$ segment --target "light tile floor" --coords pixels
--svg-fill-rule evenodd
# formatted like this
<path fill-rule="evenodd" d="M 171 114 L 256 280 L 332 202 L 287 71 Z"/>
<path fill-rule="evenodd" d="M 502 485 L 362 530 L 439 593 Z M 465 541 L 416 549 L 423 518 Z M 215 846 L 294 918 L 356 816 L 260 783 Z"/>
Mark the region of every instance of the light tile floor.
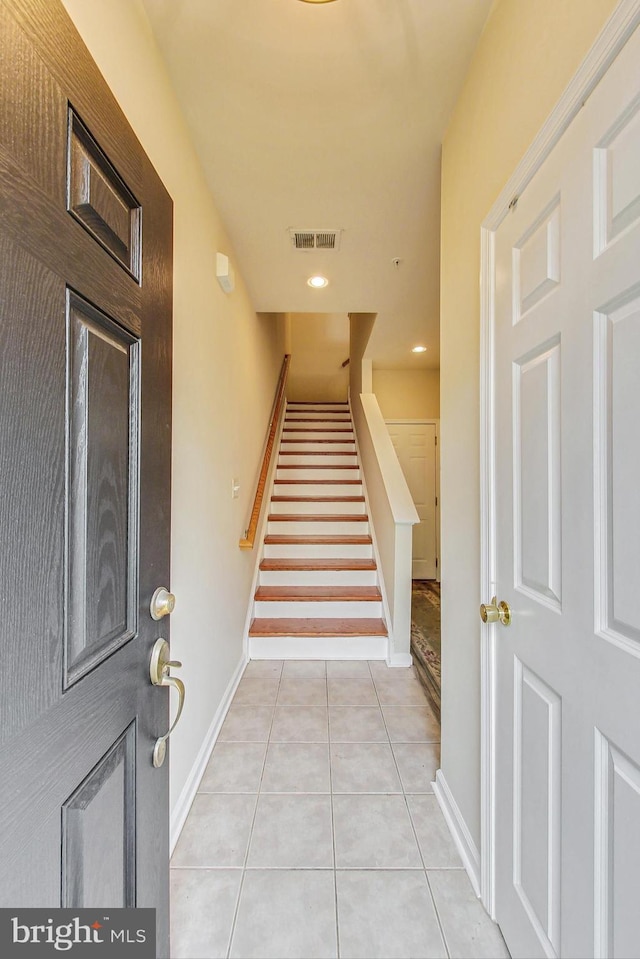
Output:
<path fill-rule="evenodd" d="M 430 787 L 439 764 L 439 726 L 412 670 L 392 670 L 378 662 L 252 662 L 244 673 L 172 859 L 172 958 L 177 959 L 311 959 L 330 956 L 346 959 L 422 959 L 426 957 L 460 957 L 500 959 L 509 955 L 501 936 L 475 896 Z"/>

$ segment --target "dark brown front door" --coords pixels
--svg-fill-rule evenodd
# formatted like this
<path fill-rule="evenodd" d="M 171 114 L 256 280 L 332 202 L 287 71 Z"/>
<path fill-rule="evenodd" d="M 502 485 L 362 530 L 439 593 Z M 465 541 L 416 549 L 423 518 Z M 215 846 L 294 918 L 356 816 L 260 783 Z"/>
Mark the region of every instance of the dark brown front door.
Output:
<path fill-rule="evenodd" d="M 149 661 L 155 640 L 169 629 L 150 617 L 149 602 L 156 587 L 169 584 L 172 203 L 58 0 L 1 0 L 0 11 L 0 617 L 2 680 L 0 699 L 0 906 L 156 906 L 159 956 L 168 954 L 168 763 L 158 770 L 152 764 L 153 743 L 168 729 L 168 691 L 149 684 Z"/>

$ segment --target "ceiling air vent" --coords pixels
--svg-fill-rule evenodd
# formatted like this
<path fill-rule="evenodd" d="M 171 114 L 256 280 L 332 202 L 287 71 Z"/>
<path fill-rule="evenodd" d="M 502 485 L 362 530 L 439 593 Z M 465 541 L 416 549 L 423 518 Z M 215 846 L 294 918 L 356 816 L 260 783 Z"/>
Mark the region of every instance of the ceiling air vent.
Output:
<path fill-rule="evenodd" d="M 339 250 L 341 230 L 300 230 L 290 229 L 290 235 L 293 248 L 297 250 Z"/>

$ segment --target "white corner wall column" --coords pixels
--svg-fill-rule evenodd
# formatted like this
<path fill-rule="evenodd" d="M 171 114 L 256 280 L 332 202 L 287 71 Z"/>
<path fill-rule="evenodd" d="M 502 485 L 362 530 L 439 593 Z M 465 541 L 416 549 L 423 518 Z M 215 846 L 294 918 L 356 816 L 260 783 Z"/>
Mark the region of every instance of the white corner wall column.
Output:
<path fill-rule="evenodd" d="M 387 661 L 389 666 L 410 666 L 412 662 L 410 650 L 412 558 L 412 527 L 419 519 L 376 398 L 373 393 L 360 393 L 351 397 L 352 413 L 372 528 L 382 583 L 382 591 L 388 614 L 389 647 Z"/>

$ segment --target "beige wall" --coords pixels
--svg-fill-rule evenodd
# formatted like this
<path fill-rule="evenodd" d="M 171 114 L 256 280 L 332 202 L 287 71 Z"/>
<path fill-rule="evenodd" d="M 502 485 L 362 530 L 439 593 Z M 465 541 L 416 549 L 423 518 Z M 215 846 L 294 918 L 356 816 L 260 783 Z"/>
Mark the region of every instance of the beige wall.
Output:
<path fill-rule="evenodd" d="M 287 390 L 287 399 L 302 401 L 316 400 L 327 401 L 346 401 L 349 376 L 348 369 L 341 366 L 349 354 L 349 321 L 346 313 L 290 313 L 289 317 L 291 361 Z"/>
<path fill-rule="evenodd" d="M 443 721 L 441 767 L 476 844 L 480 844 L 480 689 L 478 604 L 490 597 L 480 597 L 479 444 L 479 309 L 480 225 L 504 185 L 581 62 L 614 7 L 614 0 L 498 0 L 481 38 L 443 144 L 441 247 L 441 434 Z"/>
<path fill-rule="evenodd" d="M 256 555 L 237 548 L 250 512 L 266 429 L 284 349 L 285 319 L 254 313 L 234 253 L 212 199 L 139 0 L 63 0 L 67 8 L 174 201 L 174 340 L 172 586 L 178 602 L 172 618 L 172 656 L 184 662 L 181 674 L 188 690 L 184 715 L 172 738 L 171 761 L 172 804 L 177 800 L 229 682 L 242 657 L 242 637 Z M 230 296 L 222 292 L 215 279 L 215 251 L 228 253 L 235 269 L 236 289 Z M 232 477 L 240 479 L 240 498 L 231 499 Z"/>
<path fill-rule="evenodd" d="M 387 370 L 373 368 L 373 389 L 385 419 L 437 419 L 440 414 L 440 370 Z"/>

